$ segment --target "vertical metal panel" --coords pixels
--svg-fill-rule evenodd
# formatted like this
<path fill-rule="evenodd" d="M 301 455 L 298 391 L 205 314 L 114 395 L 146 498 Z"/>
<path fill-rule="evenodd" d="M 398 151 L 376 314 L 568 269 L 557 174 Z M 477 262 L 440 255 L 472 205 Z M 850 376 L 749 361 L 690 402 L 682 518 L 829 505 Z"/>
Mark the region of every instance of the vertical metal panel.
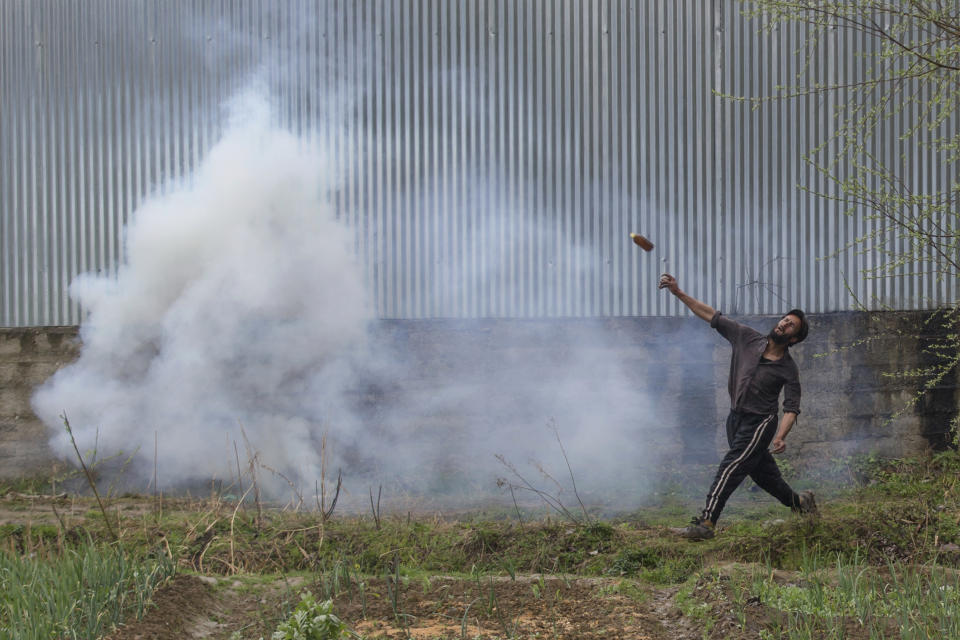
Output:
<path fill-rule="evenodd" d="M 877 252 L 832 252 L 880 227 L 878 221 L 843 216 L 839 205 L 798 191 L 798 184 L 820 192 L 834 188 L 801 157 L 836 127 L 831 110 L 845 98 L 837 94 L 769 104 L 757 111 L 712 94 L 771 95 L 802 71 L 796 51 L 805 38 L 798 25 L 763 33 L 741 16 L 739 3 L 690 0 L 301 0 L 279 4 L 258 0 L 92 0 L 81 4 L 44 0 L 4 0 L 0 2 L 0 249 L 0 325 L 78 324 L 82 311 L 68 295 L 68 285 L 81 273 L 114 274 L 122 261 L 122 227 L 146 198 L 192 173 L 222 133 L 223 104 L 247 86 L 257 69 L 277 111 L 278 124 L 328 148 L 341 183 L 331 199 L 339 219 L 352 226 L 377 313 L 382 317 L 551 317 L 685 314 L 676 300 L 655 289 L 659 272 L 674 271 L 690 293 L 736 313 L 776 313 L 793 304 L 818 312 L 854 308 L 854 297 L 869 305 L 921 308 L 956 299 L 956 285 L 925 275 L 866 280 L 857 275 L 883 259 Z M 953 181 L 956 167 L 944 166 L 930 150 L 901 164 L 899 134 L 917 114 L 911 106 L 889 121 L 874 142 L 877 156 L 901 166 L 916 187 L 931 191 Z M 853 52 L 872 45 L 839 31 L 829 35 L 812 66 L 835 81 L 862 78 L 865 71 Z M 627 242 L 629 230 L 650 236 L 657 248 L 648 255 Z"/>
<path fill-rule="evenodd" d="M 15 222 L 18 217 L 14 210 L 16 181 L 14 171 L 12 138 L 19 109 L 14 97 L 17 93 L 16 72 L 20 65 L 16 55 L 21 48 L 15 40 L 15 27 L 22 23 L 15 12 L 15 5 L 0 2 L 0 251 L 0 266 L 3 276 L 0 280 L 0 302 L 4 311 L 2 321 L 8 325 L 16 321 L 15 311 L 20 294 L 16 288 L 19 278 L 15 268 L 17 240 L 15 236 Z"/>

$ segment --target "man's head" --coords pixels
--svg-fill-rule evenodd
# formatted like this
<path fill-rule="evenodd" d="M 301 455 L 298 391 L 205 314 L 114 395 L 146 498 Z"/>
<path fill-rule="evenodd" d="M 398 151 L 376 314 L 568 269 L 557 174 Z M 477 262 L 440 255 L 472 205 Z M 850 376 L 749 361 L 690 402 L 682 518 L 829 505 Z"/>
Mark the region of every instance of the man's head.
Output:
<path fill-rule="evenodd" d="M 809 331 L 809 327 L 803 311 L 799 309 L 793 309 L 784 315 L 769 334 L 769 338 L 778 344 L 785 345 L 792 345 L 801 342 L 806 338 Z"/>

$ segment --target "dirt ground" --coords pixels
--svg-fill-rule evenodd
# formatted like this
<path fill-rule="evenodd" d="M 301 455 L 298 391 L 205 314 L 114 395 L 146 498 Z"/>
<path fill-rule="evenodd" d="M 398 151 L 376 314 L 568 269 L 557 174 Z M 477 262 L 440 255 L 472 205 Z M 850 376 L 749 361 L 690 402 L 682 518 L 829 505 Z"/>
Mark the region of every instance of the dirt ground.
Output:
<path fill-rule="evenodd" d="M 706 635 L 701 623 L 679 610 L 674 601 L 679 587 L 647 587 L 612 579 L 527 576 L 506 577 L 401 579 L 397 591 L 391 579 L 372 579 L 362 587 L 351 585 L 334 598 L 334 611 L 364 638 L 460 639 L 527 638 L 639 640 L 699 640 L 707 638 L 754 639 L 774 622 L 777 615 L 758 601 L 748 601 L 738 609 L 722 576 L 703 580 L 693 590 L 715 623 Z M 180 575 L 155 595 L 155 604 L 142 621 L 127 624 L 109 636 L 110 640 L 228 638 L 237 631 L 243 639 L 269 638 L 279 619 L 288 614 L 303 589 L 310 589 L 319 599 L 324 596 L 321 586 L 301 580 L 251 583 L 233 578 Z M 852 621 L 845 621 L 846 637 L 855 640 L 868 638 L 866 631 Z"/>
<path fill-rule="evenodd" d="M 518 576 L 514 579 L 490 576 L 475 580 L 440 578 L 418 581 L 400 580 L 400 589 L 395 592 L 392 580 L 376 579 L 365 585 L 362 592 L 356 585 L 334 598 L 334 611 L 358 633 L 369 638 L 412 638 L 422 640 L 456 638 L 529 638 L 700 639 L 703 633 L 684 621 L 671 604 L 677 588 L 627 595 L 615 593 L 619 581 L 598 579 L 564 579 Z M 141 621 L 124 625 L 108 638 L 112 640 L 172 640 L 176 638 L 228 638 L 237 630 L 245 638 L 269 637 L 277 619 L 285 608 L 295 606 L 296 594 L 308 587 L 321 598 L 323 594 L 317 585 L 273 583 L 252 587 L 234 579 L 180 575 L 154 595 L 155 605 Z"/>

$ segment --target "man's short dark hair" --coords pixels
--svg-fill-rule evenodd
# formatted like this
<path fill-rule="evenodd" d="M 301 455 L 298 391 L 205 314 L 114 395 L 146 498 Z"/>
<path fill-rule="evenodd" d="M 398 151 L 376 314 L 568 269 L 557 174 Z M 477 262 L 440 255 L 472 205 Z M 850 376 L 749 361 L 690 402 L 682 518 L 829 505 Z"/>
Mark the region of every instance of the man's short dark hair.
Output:
<path fill-rule="evenodd" d="M 788 315 L 793 315 L 799 318 L 800 324 L 798 331 L 794 336 L 796 339 L 795 345 L 801 342 L 807 337 L 809 330 L 809 326 L 804 313 L 801 309 L 793 309 L 784 314 L 784 317 Z"/>

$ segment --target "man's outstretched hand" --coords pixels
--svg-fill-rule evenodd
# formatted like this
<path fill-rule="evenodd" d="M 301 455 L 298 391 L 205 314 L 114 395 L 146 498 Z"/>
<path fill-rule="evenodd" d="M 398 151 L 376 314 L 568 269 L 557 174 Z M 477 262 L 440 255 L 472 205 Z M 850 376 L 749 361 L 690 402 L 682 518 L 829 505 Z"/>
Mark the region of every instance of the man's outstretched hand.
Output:
<path fill-rule="evenodd" d="M 679 287 L 676 278 L 669 274 L 665 273 L 660 276 L 658 287 L 660 290 L 665 288 L 675 295 L 679 292 Z"/>
<path fill-rule="evenodd" d="M 676 278 L 670 274 L 665 273 L 660 276 L 658 287 L 660 289 L 667 289 L 692 311 L 698 317 L 710 323 L 717 312 L 713 308 L 706 304 L 689 296 L 679 288 Z"/>

